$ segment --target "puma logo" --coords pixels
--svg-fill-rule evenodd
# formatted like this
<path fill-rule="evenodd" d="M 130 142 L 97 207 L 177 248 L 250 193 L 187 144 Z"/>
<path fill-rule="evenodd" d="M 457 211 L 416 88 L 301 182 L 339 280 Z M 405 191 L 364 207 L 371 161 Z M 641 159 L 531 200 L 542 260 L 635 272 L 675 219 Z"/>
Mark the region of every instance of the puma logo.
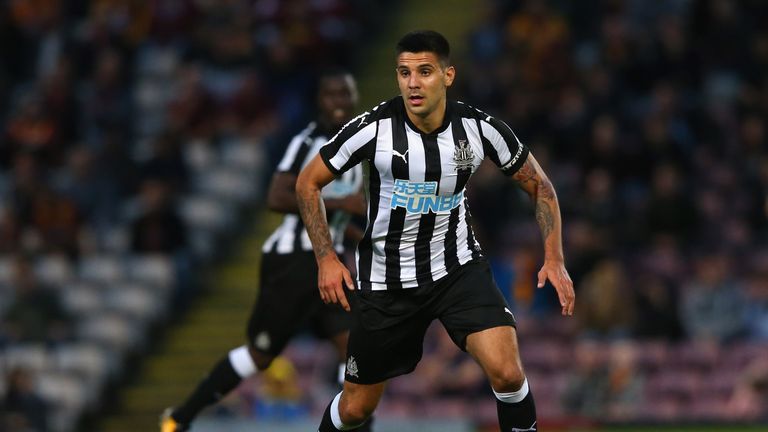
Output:
<path fill-rule="evenodd" d="M 397 151 L 393 149 L 392 152 L 395 156 L 402 158 L 403 162 L 407 164 L 408 160 L 407 162 L 406 155 L 408 154 L 409 150 L 405 150 L 407 151 L 403 154 L 402 154 Z"/>

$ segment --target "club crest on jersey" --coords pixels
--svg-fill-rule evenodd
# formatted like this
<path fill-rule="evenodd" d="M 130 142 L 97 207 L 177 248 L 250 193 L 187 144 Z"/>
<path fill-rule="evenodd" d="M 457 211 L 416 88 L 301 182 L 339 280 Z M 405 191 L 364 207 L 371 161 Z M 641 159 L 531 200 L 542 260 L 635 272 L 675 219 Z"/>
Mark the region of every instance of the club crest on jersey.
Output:
<path fill-rule="evenodd" d="M 347 362 L 346 367 L 346 375 L 348 375 L 353 377 L 358 378 L 358 367 L 356 361 L 353 356 L 350 356 Z"/>
<path fill-rule="evenodd" d="M 458 140 L 458 144 L 455 148 L 454 157 L 454 161 L 456 165 L 456 171 L 460 171 L 466 169 L 472 169 L 473 165 L 474 157 L 473 151 L 467 140 Z"/>

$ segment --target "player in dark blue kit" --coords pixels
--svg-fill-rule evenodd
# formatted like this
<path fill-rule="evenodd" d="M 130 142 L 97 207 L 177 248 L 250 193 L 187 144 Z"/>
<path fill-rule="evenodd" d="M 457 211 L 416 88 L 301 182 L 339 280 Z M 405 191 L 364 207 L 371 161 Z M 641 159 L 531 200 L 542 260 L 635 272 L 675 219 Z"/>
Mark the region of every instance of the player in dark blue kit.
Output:
<path fill-rule="evenodd" d="M 505 123 L 467 105 L 447 99 L 447 88 L 454 82 L 455 70 L 449 59 L 449 44 L 441 34 L 431 31 L 407 33 L 397 44 L 396 74 L 401 96 L 386 101 L 350 121 L 300 173 L 296 187 L 297 197 L 318 264 L 319 293 L 325 303 L 339 303 L 353 315 L 348 346 L 344 389 L 328 404 L 318 432 L 358 429 L 374 411 L 390 378 L 412 372 L 421 358 L 424 333 L 434 318 L 440 320 L 459 349 L 467 351 L 482 366 L 496 396 L 499 420 L 502 432 L 537 431 L 535 402 L 520 360 L 514 318 L 496 285 L 471 228 L 471 216 L 464 197 L 466 183 L 484 159 L 489 159 L 531 197 L 544 243 L 544 262 L 538 274 L 539 288 L 549 279 L 559 295 L 563 315 L 572 315 L 575 297 L 573 285 L 564 264 L 559 204 L 553 186 L 536 160 Z M 356 282 L 334 252 L 321 193 L 323 186 L 360 164 L 365 169 L 368 224 L 358 245 Z"/>

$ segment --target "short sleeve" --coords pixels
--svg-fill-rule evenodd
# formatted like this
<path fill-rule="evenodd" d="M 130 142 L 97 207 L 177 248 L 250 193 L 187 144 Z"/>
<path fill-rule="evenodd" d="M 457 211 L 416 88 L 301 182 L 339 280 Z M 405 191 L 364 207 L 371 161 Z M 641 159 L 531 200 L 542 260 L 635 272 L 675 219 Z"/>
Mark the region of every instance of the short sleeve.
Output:
<path fill-rule="evenodd" d="M 375 141 L 377 126 L 375 122 L 371 123 L 366 122 L 368 114 L 367 112 L 350 121 L 332 138 L 320 149 L 321 158 L 332 173 L 337 176 L 342 174 L 365 159 L 370 159 L 375 145 Z"/>
<path fill-rule="evenodd" d="M 525 162 L 529 153 L 529 149 L 520 141 L 509 126 L 502 121 L 488 115 L 487 117 L 479 121 L 485 154 L 500 168 L 505 175 L 510 176 L 516 173 L 522 166 Z"/>

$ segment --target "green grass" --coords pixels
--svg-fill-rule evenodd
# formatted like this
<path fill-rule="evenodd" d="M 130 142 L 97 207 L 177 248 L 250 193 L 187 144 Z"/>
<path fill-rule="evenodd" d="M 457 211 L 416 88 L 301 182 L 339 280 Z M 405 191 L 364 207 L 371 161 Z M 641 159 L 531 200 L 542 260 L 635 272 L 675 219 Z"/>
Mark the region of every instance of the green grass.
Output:
<path fill-rule="evenodd" d="M 663 426 L 638 426 L 616 427 L 603 428 L 583 429 L 569 429 L 568 432 L 660 432 L 730 432 L 753 431 L 768 431 L 768 425 L 756 425 L 752 426 L 740 425 L 695 426 L 683 426 L 679 427 L 673 426 Z"/>

